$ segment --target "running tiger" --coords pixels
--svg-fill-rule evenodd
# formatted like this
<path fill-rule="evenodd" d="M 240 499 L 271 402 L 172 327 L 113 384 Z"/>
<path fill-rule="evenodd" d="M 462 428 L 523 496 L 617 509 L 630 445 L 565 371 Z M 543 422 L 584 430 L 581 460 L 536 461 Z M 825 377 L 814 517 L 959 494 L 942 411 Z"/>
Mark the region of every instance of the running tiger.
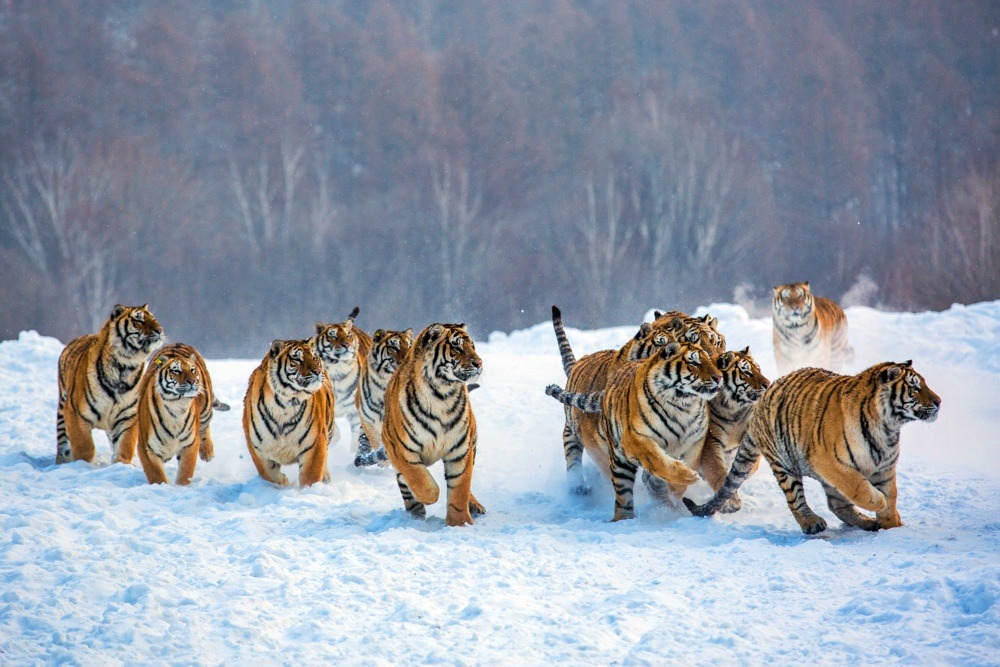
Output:
<path fill-rule="evenodd" d="M 351 452 L 357 452 L 362 430 L 356 403 L 356 398 L 363 360 L 372 346 L 372 338 L 353 323 L 360 311 L 359 307 L 355 307 L 343 323 L 324 324 L 318 321 L 315 326 L 316 333 L 313 339 L 315 347 L 329 377 L 335 395 L 335 410 L 338 416 L 347 418 L 351 428 Z M 338 441 L 340 437 L 339 428 L 335 428 L 333 441 Z"/>
<path fill-rule="evenodd" d="M 774 287 L 772 305 L 774 354 L 779 375 L 784 375 L 796 369 L 810 366 L 822 368 L 838 373 L 845 367 L 854 362 L 854 351 L 848 341 L 848 323 L 843 309 L 831 299 L 812 295 L 808 282 L 799 282 Z"/>
<path fill-rule="evenodd" d="M 275 340 L 261 363 L 252 373 L 244 400 L 243 427 L 250 455 L 261 477 L 279 486 L 289 486 L 289 480 L 280 470 L 281 465 L 299 464 L 299 485 L 305 487 L 329 478 L 326 468 L 327 447 L 334 428 L 334 400 L 333 391 L 320 359 L 315 354 L 311 339 L 299 340 Z"/>
<path fill-rule="evenodd" d="M 136 423 L 138 387 L 146 358 L 163 344 L 163 330 L 148 308 L 148 304 L 136 307 L 127 307 L 119 304 L 115 306 L 99 332 L 74 339 L 63 350 L 58 360 L 57 464 L 78 460 L 92 462 L 96 453 L 91 431 L 96 428 L 107 432 L 112 444 L 112 460 L 130 464 L 135 453 L 137 437 Z"/>
<path fill-rule="evenodd" d="M 385 392 L 390 379 L 405 357 L 413 342 L 413 332 L 410 328 L 404 331 L 389 331 L 380 329 L 375 332 L 371 348 L 362 361 L 360 382 L 356 397 L 356 409 L 359 414 L 363 429 L 363 435 L 355 460 L 355 466 L 362 466 L 386 462 L 388 458 L 382 445 L 382 428 L 385 411 Z"/>
<path fill-rule="evenodd" d="M 638 466 L 665 482 L 677 497 L 700 478 L 692 468 L 700 459 L 709 429 L 708 401 L 718 392 L 722 378 L 710 357 L 697 346 L 672 341 L 646 360 L 629 362 L 615 370 L 604 391 L 586 394 L 564 391 L 556 385 L 549 385 L 545 392 L 563 403 L 588 413 L 600 413 L 598 437 L 609 453 L 612 480 L 616 495 L 613 521 L 634 518 L 633 489 Z"/>
<path fill-rule="evenodd" d="M 693 318 L 677 311 L 665 313 L 655 311 L 656 321 L 642 324 L 634 337 L 617 350 L 602 350 L 576 360 L 564 330 L 560 309 L 552 305 L 552 319 L 567 380 L 566 390 L 575 393 L 593 393 L 603 390 L 614 371 L 627 362 L 645 359 L 672 341 L 677 340 L 698 345 L 713 358 L 725 350 L 725 340 L 713 327 L 718 323 L 709 317 Z M 580 495 L 589 494 L 591 490 L 583 475 L 583 454 L 584 448 L 605 475 L 610 477 L 610 459 L 607 449 L 598 438 L 599 416 L 581 411 L 567 405 L 565 409 L 565 425 L 563 431 L 563 440 L 568 482 L 571 492 Z"/>
<path fill-rule="evenodd" d="M 464 324 L 437 324 L 429 326 L 420 333 L 388 384 L 385 396 L 385 413 L 382 437 L 386 453 L 397 473 L 397 480 L 406 510 L 412 515 L 422 518 L 426 515 L 425 505 L 438 501 L 440 490 L 426 467 L 439 460 L 443 460 L 447 485 L 447 526 L 472 525 L 472 516 L 486 512 L 471 493 L 471 487 L 477 440 L 476 422 L 469 403 L 466 383 L 477 378 L 482 373 L 482 364 Z"/>
<path fill-rule="evenodd" d="M 850 377 L 815 368 L 801 369 L 777 380 L 764 394 L 753 415 L 733 465 L 721 489 L 703 506 L 684 499 L 692 513 L 699 516 L 714 514 L 736 491 L 751 471 L 760 454 L 767 459 L 791 511 L 804 533 L 813 535 L 826 529 L 827 523 L 807 506 L 802 481 L 804 475 L 819 480 L 826 492 L 828 507 L 843 523 L 867 530 L 902 526 L 897 509 L 896 465 L 899 453 L 899 436 L 902 425 L 915 420 L 933 422 L 942 402 L 908 360 L 900 364 L 885 361 Z M 873 519 L 859 512 L 855 506 L 877 513 Z"/>
<path fill-rule="evenodd" d="M 699 465 L 699 470 L 714 492 L 721 487 L 748 426 L 753 408 L 770 384 L 749 352 L 749 346 L 742 351 L 722 353 L 714 362 L 722 374 L 723 380 L 719 393 L 709 402 L 710 420 L 709 432 Z M 719 510 L 725 513 L 737 511 L 742 504 L 737 493 Z M 757 470 L 755 465 L 750 474 Z"/>
<path fill-rule="evenodd" d="M 229 409 L 215 400 L 210 377 L 203 358 L 193 347 L 177 343 L 161 348 L 148 366 L 140 382 L 138 412 L 138 455 L 149 484 L 168 483 L 163 463 L 176 457 L 180 460 L 176 478 L 176 485 L 188 485 L 192 477 L 199 454 L 203 461 L 211 461 L 214 456 L 214 447 L 209 428 L 214 408 Z"/>

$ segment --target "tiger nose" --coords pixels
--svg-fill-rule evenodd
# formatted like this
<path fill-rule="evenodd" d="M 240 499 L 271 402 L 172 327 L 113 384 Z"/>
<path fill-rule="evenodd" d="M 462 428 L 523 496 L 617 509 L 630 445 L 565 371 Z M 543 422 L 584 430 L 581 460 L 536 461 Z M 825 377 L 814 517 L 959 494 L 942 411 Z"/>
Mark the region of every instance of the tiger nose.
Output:
<path fill-rule="evenodd" d="M 162 326 L 157 326 L 154 330 L 154 331 L 157 335 L 161 335 L 163 334 L 163 330 Z"/>
<path fill-rule="evenodd" d="M 762 383 L 762 389 L 766 389 L 765 390 L 769 387 L 771 383 L 768 380 L 764 380 Z"/>
<path fill-rule="evenodd" d="M 478 369 L 482 368 L 482 362 L 481 358 L 476 358 L 472 359 L 472 363 L 474 367 Z"/>
<path fill-rule="evenodd" d="M 941 398 L 936 396 L 931 399 L 933 404 L 936 408 L 940 407 L 941 403 Z"/>
<path fill-rule="evenodd" d="M 716 374 L 711 376 L 715 384 L 721 384 L 723 378 L 720 374 Z"/>

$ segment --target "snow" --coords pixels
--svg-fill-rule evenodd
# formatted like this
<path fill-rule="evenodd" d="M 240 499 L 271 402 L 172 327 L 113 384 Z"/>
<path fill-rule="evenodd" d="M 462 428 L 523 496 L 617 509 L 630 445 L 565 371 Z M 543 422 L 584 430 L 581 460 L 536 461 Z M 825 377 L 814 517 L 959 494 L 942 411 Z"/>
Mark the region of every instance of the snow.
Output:
<path fill-rule="evenodd" d="M 763 469 L 746 484 L 742 512 L 705 519 L 653 504 L 637 484 L 637 519 L 613 525 L 611 487 L 587 467 L 596 491 L 585 499 L 567 494 L 561 443 L 562 409 L 542 392 L 545 384 L 565 382 L 550 323 L 507 334 L 496 333 L 478 347 L 487 369 L 472 399 L 481 435 L 473 489 L 491 512 L 470 528 L 445 528 L 443 501 L 432 507 L 423 523 L 405 515 L 391 469 L 354 469 L 345 439 L 330 451 L 331 485 L 281 490 L 258 479 L 247 455 L 240 424 L 242 395 L 255 360 L 209 360 L 217 394 L 235 408 L 213 420 L 216 460 L 199 464 L 191 487 L 148 486 L 139 465 L 110 465 L 110 448 L 98 434 L 98 464 L 53 465 L 58 341 L 29 332 L 0 344 L 0 663 L 137 664 L 361 663 L 532 664 L 762 663 L 766 662 L 999 664 L 1000 653 L 1000 461 L 996 442 L 1000 427 L 1000 301 L 917 315 L 848 308 L 858 368 L 882 360 L 912 360 L 944 402 L 938 422 L 903 427 L 899 489 L 903 528 L 871 533 L 846 528 L 827 511 L 819 485 L 807 480 L 806 495 L 832 527 L 818 538 L 802 535 L 770 473 Z M 713 304 L 702 310 L 718 317 L 731 349 L 749 345 L 766 374 L 774 378 L 769 319 L 751 319 L 739 305 Z M 567 332 L 577 355 L 623 343 L 635 326 Z M 690 492 L 698 501 L 709 495 L 702 483 Z"/>

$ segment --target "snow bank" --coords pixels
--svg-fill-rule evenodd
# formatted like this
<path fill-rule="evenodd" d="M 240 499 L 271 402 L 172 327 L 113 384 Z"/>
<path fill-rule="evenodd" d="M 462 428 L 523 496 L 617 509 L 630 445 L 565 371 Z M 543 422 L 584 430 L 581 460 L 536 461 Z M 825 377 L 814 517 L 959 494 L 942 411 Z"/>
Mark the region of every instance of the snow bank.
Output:
<path fill-rule="evenodd" d="M 580 499 L 564 492 L 561 407 L 542 393 L 545 384 L 565 380 L 549 322 L 509 334 L 495 333 L 479 347 L 487 368 L 482 388 L 471 395 L 481 434 L 473 488 L 491 512 L 469 529 L 447 529 L 441 502 L 423 523 L 406 517 L 390 470 L 354 470 L 345 440 L 330 450 L 331 485 L 282 491 L 259 481 L 247 456 L 240 425 L 240 403 L 254 360 L 208 361 L 218 395 L 235 407 L 212 422 L 218 456 L 210 463 L 199 462 L 192 487 L 149 487 L 139 466 L 109 465 L 110 448 L 98 434 L 98 464 L 53 465 L 58 342 L 30 332 L 0 345 L 0 663 L 319 663 L 538 663 L 885 662 L 996 664 L 1000 659 L 1000 462 L 996 450 L 1000 411 L 995 406 L 1000 379 L 1000 301 L 930 313 L 898 314 L 850 307 L 848 315 L 859 368 L 883 359 L 912 360 L 944 400 L 939 421 L 903 428 L 899 504 L 905 527 L 873 534 L 845 528 L 826 510 L 818 484 L 807 481 L 806 492 L 815 510 L 829 518 L 831 529 L 817 539 L 802 536 L 770 474 L 763 471 L 747 482 L 742 512 L 705 520 L 652 504 L 640 488 L 635 521 L 609 525 L 613 499 L 609 486 L 597 479 L 593 496 Z M 716 315 L 732 349 L 749 345 L 766 373 L 773 373 L 769 319 L 751 319 L 739 305 L 715 304 L 699 311 Z M 631 325 L 591 331 L 567 330 L 577 355 L 622 344 L 636 329 Z M 709 491 L 701 484 L 691 494 L 702 499 Z"/>

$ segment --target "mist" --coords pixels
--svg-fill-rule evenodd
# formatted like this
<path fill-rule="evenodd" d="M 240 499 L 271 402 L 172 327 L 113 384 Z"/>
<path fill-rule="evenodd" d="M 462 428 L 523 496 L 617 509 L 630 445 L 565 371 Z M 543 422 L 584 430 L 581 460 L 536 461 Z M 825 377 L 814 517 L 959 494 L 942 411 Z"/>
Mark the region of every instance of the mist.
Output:
<path fill-rule="evenodd" d="M 995 3 L 971 2 L 523 2 L 254 1 L 177 4 L 55 1 L 0 3 L 0 339 L 31 329 L 66 340 L 97 329 L 115 303 L 148 303 L 173 340 L 191 342 L 209 356 L 257 356 L 272 338 L 308 337 L 315 321 L 342 321 L 356 304 L 363 329 L 421 327 L 432 321 L 466 321 L 477 337 L 545 321 L 554 302 L 577 328 L 634 323 L 651 307 L 691 310 L 711 302 L 736 301 L 756 315 L 766 312 L 771 284 L 808 279 L 816 293 L 852 304 L 910 311 L 1000 298 L 1000 14 Z"/>

